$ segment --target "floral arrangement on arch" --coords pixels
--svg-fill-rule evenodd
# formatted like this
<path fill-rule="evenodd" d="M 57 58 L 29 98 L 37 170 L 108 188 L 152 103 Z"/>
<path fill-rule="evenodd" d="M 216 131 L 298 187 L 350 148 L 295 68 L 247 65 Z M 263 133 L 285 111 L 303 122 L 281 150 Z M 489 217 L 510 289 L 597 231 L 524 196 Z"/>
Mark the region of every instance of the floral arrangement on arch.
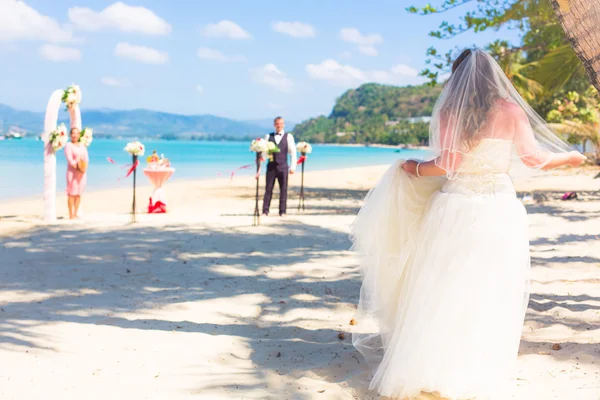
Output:
<path fill-rule="evenodd" d="M 73 84 L 69 86 L 64 90 L 62 98 L 62 102 L 65 103 L 67 109 L 71 109 L 75 104 L 79 104 L 82 98 L 82 94 L 81 90 L 79 86 Z"/>
<path fill-rule="evenodd" d="M 145 147 L 144 146 L 141 142 L 137 141 L 132 141 L 134 142 L 129 142 L 123 150 L 127 152 L 133 156 L 143 156 L 145 151 Z"/>
<path fill-rule="evenodd" d="M 89 147 L 93 140 L 93 131 L 91 128 L 85 127 L 81 132 L 79 142 L 84 144 L 87 147 Z"/>
<path fill-rule="evenodd" d="M 297 151 L 301 153 L 302 155 L 306 155 L 312 153 L 312 146 L 308 143 L 304 141 L 302 141 L 297 144 Z"/>
<path fill-rule="evenodd" d="M 53 131 L 49 134 L 48 141 L 52 147 L 53 151 L 56 152 L 64 148 L 67 143 L 68 139 L 67 129 L 64 123 L 62 123 Z"/>

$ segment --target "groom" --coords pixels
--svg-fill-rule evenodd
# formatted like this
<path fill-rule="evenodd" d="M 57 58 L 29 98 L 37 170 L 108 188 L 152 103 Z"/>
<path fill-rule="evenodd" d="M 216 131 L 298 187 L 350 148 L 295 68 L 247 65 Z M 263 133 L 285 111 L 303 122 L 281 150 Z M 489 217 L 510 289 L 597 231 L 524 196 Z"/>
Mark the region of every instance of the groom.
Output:
<path fill-rule="evenodd" d="M 285 124 L 283 117 L 277 117 L 274 121 L 275 132 L 266 135 L 265 140 L 275 143 L 281 151 L 272 154 L 272 160 L 267 164 L 266 187 L 263 203 L 263 215 L 268 216 L 275 182 L 277 180 L 280 189 L 279 210 L 279 216 L 286 216 L 287 191 L 288 185 L 288 174 L 294 174 L 297 161 L 297 153 L 294 139 L 291 134 L 284 131 Z M 288 153 L 291 157 L 291 167 L 288 163 Z"/>

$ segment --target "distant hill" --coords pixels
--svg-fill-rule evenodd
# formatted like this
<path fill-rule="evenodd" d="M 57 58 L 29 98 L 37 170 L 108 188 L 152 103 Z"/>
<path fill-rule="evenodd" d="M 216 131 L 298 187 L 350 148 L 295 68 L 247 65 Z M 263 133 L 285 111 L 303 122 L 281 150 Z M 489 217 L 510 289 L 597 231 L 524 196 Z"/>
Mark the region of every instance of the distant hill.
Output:
<path fill-rule="evenodd" d="M 265 128 L 257 124 L 208 115 L 182 115 L 146 110 L 127 110 L 123 111 L 102 109 L 101 110 L 83 109 L 82 113 L 83 125 L 93 128 L 95 135 L 118 136 L 161 136 L 167 138 L 196 137 L 208 137 L 208 136 L 233 138 L 244 138 L 264 134 Z M 28 131 L 30 135 L 36 135 L 42 132 L 43 127 L 44 113 L 33 112 L 16 110 L 8 106 L 0 104 L 0 121 L 2 121 L 5 132 L 12 126 Z M 68 121 L 67 113 L 61 111 L 59 121 Z"/>
<path fill-rule="evenodd" d="M 6 105 L 0 104 L 0 127 L 3 127 L 4 133 L 6 133 L 12 125 L 30 132 L 37 132 L 43 130 L 43 125 L 44 117 L 43 113 L 38 113 L 27 111 L 22 111 L 16 110 Z"/>
<path fill-rule="evenodd" d="M 347 91 L 337 100 L 330 115 L 313 118 L 296 125 L 294 133 L 299 139 L 320 143 L 346 143 L 425 144 L 428 137 L 428 123 L 426 117 L 421 122 L 419 117 L 425 117 L 431 116 L 434 104 L 441 92 L 441 86 L 433 87 L 427 85 L 399 87 L 371 83 Z"/>

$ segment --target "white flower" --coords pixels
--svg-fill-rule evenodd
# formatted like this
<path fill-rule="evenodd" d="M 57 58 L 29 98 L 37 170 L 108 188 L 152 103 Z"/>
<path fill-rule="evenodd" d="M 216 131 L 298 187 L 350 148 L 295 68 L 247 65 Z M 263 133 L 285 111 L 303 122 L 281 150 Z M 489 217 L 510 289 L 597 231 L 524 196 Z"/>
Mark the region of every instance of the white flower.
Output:
<path fill-rule="evenodd" d="M 82 98 L 82 93 L 80 87 L 77 85 L 72 85 L 71 88 L 71 92 L 74 96 L 75 95 L 77 103 L 80 103 Z"/>
<path fill-rule="evenodd" d="M 259 138 L 254 140 L 253 140 L 250 147 L 250 151 L 256 152 L 259 153 L 267 152 L 268 150 L 268 145 L 266 140 Z"/>
<path fill-rule="evenodd" d="M 61 123 L 57 128 L 56 132 L 60 134 L 60 135 L 65 137 L 66 139 L 67 133 L 67 129 L 64 123 Z"/>
<path fill-rule="evenodd" d="M 312 146 L 308 143 L 304 141 L 297 143 L 297 151 L 304 154 L 310 154 L 312 151 Z"/>
<path fill-rule="evenodd" d="M 90 128 L 85 128 L 81 133 L 80 142 L 84 144 L 87 147 L 89 147 L 93 140 L 93 130 Z"/>
<path fill-rule="evenodd" d="M 63 94 L 62 101 L 66 104 L 67 108 L 71 108 L 75 104 L 80 104 L 82 97 L 82 92 L 79 86 L 75 85 L 70 85 L 64 90 Z"/>
<path fill-rule="evenodd" d="M 133 142 L 129 142 L 124 149 L 127 152 L 133 155 L 142 156 L 144 155 L 145 149 L 144 145 L 140 142 L 139 141 L 135 141 Z"/>
<path fill-rule="evenodd" d="M 62 124 L 57 127 L 57 129 L 49 134 L 49 142 L 54 152 L 61 150 L 66 144 L 68 139 L 67 130 L 66 125 Z"/>

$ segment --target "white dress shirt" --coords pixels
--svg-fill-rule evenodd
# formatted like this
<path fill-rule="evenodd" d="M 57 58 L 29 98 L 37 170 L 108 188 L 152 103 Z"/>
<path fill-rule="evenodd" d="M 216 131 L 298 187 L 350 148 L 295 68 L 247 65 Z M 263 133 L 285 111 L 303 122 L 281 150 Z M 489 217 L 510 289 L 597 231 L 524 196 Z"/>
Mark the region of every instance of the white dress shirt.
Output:
<path fill-rule="evenodd" d="M 295 142 L 294 138 L 292 134 L 288 133 L 287 135 L 288 153 L 290 154 L 291 158 L 290 170 L 295 172 L 296 167 L 297 163 L 297 151 Z M 274 139 L 276 143 L 278 146 L 286 132 L 282 131 L 275 134 Z M 265 140 L 269 141 L 270 134 L 266 134 Z"/>

